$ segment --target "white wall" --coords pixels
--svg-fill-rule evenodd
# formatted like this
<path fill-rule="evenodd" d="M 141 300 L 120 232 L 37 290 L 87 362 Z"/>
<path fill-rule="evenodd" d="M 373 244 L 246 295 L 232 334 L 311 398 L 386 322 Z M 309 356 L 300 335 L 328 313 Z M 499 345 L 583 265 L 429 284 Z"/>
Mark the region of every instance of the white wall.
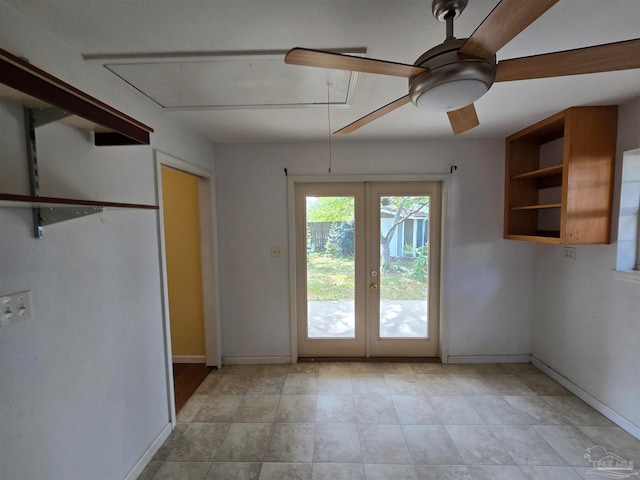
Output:
<path fill-rule="evenodd" d="M 502 141 L 460 141 L 333 143 L 333 175 L 348 174 L 409 174 L 449 172 L 450 164 L 459 166 L 451 181 L 446 222 L 444 303 L 445 315 L 449 332 L 448 353 L 456 356 L 529 354 L 531 350 L 531 325 L 534 247 L 528 243 L 502 240 L 504 145 Z M 220 272 L 223 349 L 223 357 L 232 361 L 238 357 L 286 357 L 291 356 L 288 302 L 289 281 L 287 258 L 270 258 L 270 245 L 287 245 L 287 180 L 282 170 L 286 167 L 290 175 L 323 175 L 327 173 L 328 151 L 326 143 L 311 144 L 217 145 L 216 150 L 216 184 L 220 238 Z"/>
<path fill-rule="evenodd" d="M 640 430 L 640 410 L 638 403 L 640 392 L 640 286 L 614 279 L 612 272 L 616 265 L 616 245 L 576 246 L 576 261 L 563 259 L 563 246 L 537 245 L 536 258 L 535 309 L 533 355 L 633 424 Z M 623 152 L 640 147 L 640 98 L 620 106 L 617 151 L 616 186 L 614 197 L 618 203 L 621 162 Z M 613 231 L 617 231 L 617 205 L 615 209 Z"/>
<path fill-rule="evenodd" d="M 162 430 L 169 426 L 169 404 L 166 387 L 158 238 L 158 219 L 156 211 L 112 210 L 96 215 L 46 227 L 44 240 L 33 239 L 30 209 L 0 208 L 0 295 L 31 289 L 34 318 L 0 328 L 0 479 L 124 479 Z M 42 194 L 112 201 L 157 204 L 153 147 L 212 170 L 214 148 L 205 138 L 189 132 L 113 78 L 84 62 L 79 54 L 57 41 L 0 1 L 0 47 L 29 58 L 32 63 L 155 128 L 151 146 L 115 147 L 94 147 L 87 133 L 57 123 L 37 129 Z M 0 103 L 0 193 L 29 194 L 21 108 L 7 103 Z"/>

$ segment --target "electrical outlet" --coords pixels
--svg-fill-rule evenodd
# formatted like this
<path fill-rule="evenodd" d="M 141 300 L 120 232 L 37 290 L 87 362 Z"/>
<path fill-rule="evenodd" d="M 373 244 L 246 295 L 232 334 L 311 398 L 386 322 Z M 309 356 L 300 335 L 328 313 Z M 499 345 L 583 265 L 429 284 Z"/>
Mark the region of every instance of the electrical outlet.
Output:
<path fill-rule="evenodd" d="M 283 246 L 271 246 L 271 257 L 282 257 L 284 254 L 285 247 Z"/>
<path fill-rule="evenodd" d="M 564 257 L 571 260 L 575 261 L 576 257 L 576 251 L 575 247 L 564 247 Z"/>
<path fill-rule="evenodd" d="M 30 319 L 32 318 L 31 291 L 24 291 L 0 297 L 0 327 L 8 325 L 17 321 Z"/>

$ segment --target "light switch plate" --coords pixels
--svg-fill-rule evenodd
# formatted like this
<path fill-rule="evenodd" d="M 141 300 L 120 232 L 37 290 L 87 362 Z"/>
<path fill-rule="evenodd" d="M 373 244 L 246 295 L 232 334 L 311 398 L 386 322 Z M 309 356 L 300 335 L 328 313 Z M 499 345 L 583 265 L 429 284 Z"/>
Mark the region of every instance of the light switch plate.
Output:
<path fill-rule="evenodd" d="M 564 249 L 564 257 L 573 261 L 577 260 L 576 259 L 576 249 L 575 247 L 571 247 L 565 246 Z"/>
<path fill-rule="evenodd" d="M 31 291 L 24 291 L 8 295 L 0 296 L 0 327 L 6 326 L 21 320 L 32 319 Z"/>

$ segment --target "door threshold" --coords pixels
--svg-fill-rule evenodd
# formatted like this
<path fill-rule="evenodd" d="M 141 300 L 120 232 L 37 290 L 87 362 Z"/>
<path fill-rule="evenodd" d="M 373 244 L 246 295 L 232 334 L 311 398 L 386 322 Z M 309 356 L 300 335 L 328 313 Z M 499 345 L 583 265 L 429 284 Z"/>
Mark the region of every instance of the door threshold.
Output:
<path fill-rule="evenodd" d="M 363 362 L 378 363 L 383 362 L 390 363 L 388 362 L 397 363 L 441 363 L 440 358 L 436 357 L 298 357 L 298 363 L 304 363 L 339 362 Z"/>

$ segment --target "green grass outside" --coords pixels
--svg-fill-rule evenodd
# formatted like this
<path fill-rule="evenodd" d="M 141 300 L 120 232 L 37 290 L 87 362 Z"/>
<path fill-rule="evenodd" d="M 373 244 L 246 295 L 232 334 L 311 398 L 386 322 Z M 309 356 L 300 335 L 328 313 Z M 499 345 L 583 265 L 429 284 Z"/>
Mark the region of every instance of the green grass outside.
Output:
<path fill-rule="evenodd" d="M 353 281 L 354 263 L 353 259 L 331 256 L 327 254 L 310 253 L 308 257 L 307 270 L 308 301 L 337 301 L 353 299 Z M 388 300 L 416 300 L 425 298 L 426 282 L 417 280 L 412 275 L 413 259 L 393 259 L 389 271 L 381 271 L 381 298 Z"/>

